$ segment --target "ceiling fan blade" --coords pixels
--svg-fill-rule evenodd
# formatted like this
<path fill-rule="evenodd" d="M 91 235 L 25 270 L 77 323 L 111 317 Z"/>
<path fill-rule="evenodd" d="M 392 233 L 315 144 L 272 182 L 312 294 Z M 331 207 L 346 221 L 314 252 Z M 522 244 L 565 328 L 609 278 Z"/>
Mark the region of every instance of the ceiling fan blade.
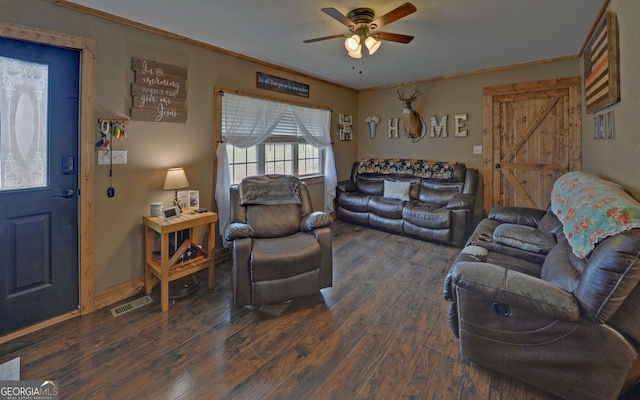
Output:
<path fill-rule="evenodd" d="M 320 10 L 324 12 L 328 15 L 344 25 L 350 28 L 350 27 L 355 26 L 355 24 L 343 14 L 336 9 L 334 8 L 323 8 Z"/>
<path fill-rule="evenodd" d="M 408 2 L 403 4 L 395 9 L 380 17 L 374 20 L 371 24 L 374 30 L 373 25 L 375 25 L 375 29 L 378 29 L 395 21 L 418 10 L 412 3 Z"/>
<path fill-rule="evenodd" d="M 400 34 L 385 32 L 376 32 L 373 36 L 377 39 L 381 40 L 397 42 L 405 44 L 409 43 L 413 40 L 414 36 Z"/>
<path fill-rule="evenodd" d="M 333 35 L 315 38 L 311 39 L 303 40 L 304 43 L 311 43 L 325 40 L 337 38 L 341 37 L 345 37 L 345 35 L 343 34 L 335 34 L 337 35 Z"/>

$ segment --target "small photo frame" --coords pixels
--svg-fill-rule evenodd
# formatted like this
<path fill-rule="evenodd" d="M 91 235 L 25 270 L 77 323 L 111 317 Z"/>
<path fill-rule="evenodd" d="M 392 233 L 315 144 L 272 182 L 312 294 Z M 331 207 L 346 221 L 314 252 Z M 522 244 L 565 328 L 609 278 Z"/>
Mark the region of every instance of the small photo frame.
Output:
<path fill-rule="evenodd" d="M 353 139 L 352 117 L 351 115 L 339 114 L 339 121 L 338 125 L 339 139 L 342 141 L 349 141 Z"/>
<path fill-rule="evenodd" d="M 178 201 L 177 206 L 181 208 L 179 209 L 184 209 L 189 208 L 189 191 L 178 191 Z"/>
<path fill-rule="evenodd" d="M 188 208 L 196 209 L 200 208 L 199 195 L 199 191 L 197 190 L 192 190 L 188 191 Z"/>
<path fill-rule="evenodd" d="M 600 114 L 593 117 L 594 127 L 594 139 L 598 140 L 601 139 L 605 139 L 605 132 L 604 115 Z"/>
<path fill-rule="evenodd" d="M 605 113 L 605 135 L 606 139 L 614 139 L 615 137 L 615 111 L 611 110 Z"/>

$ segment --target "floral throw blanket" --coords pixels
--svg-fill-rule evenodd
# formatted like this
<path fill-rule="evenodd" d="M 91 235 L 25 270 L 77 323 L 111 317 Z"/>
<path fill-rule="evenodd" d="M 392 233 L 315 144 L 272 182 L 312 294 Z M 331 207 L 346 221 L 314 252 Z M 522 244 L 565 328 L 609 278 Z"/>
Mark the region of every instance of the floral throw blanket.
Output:
<path fill-rule="evenodd" d="M 408 174 L 418 176 L 425 178 L 440 179 L 451 179 L 456 163 L 454 162 L 440 162 L 412 159 L 362 159 L 358 168 L 358 174 L 365 173 L 396 174 Z"/>
<path fill-rule="evenodd" d="M 561 176 L 553 185 L 551 200 L 551 210 L 563 224 L 564 233 L 570 244 L 575 255 L 585 260 L 592 252 L 596 244 L 605 238 L 627 230 L 640 227 L 640 204 L 624 191 L 622 187 L 612 182 L 582 172 L 574 171 Z"/>

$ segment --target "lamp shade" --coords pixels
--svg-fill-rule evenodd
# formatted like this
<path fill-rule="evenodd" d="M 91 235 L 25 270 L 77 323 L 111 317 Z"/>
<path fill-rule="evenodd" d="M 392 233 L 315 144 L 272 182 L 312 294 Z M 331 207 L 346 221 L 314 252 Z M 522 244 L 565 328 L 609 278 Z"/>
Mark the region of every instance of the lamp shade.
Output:
<path fill-rule="evenodd" d="M 365 40 L 365 45 L 369 51 L 370 56 L 371 55 L 375 53 L 381 45 L 381 41 L 379 41 L 372 37 L 373 36 L 368 36 Z"/>
<path fill-rule="evenodd" d="M 354 51 L 348 51 L 348 54 L 350 57 L 358 59 L 362 57 L 362 53 L 361 50 L 362 46 L 360 45 L 358 45 L 357 49 Z"/>
<path fill-rule="evenodd" d="M 345 43 L 345 47 L 348 52 L 355 52 L 358 48 L 360 45 L 361 38 L 356 34 L 354 34 L 351 36 L 346 38 Z"/>
<path fill-rule="evenodd" d="M 175 190 L 188 187 L 189 183 L 183 168 L 171 168 L 168 169 L 163 188 L 165 190 Z"/>

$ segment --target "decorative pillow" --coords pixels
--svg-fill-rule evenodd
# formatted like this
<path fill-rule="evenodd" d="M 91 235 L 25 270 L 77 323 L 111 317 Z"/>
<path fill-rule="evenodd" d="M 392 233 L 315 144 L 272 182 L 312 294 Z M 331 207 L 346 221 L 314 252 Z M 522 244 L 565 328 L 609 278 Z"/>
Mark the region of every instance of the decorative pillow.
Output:
<path fill-rule="evenodd" d="M 523 225 L 511 224 L 505 223 L 496 227 L 493 234 L 493 240 L 498 243 L 512 247 L 518 248 L 525 251 L 547 254 L 556 244 L 555 236 L 535 228 Z"/>
<path fill-rule="evenodd" d="M 383 197 L 401 200 L 407 201 L 411 200 L 409 194 L 411 187 L 411 182 L 403 182 L 384 180 L 384 192 Z"/>
<path fill-rule="evenodd" d="M 401 174 L 395 174 L 387 178 L 387 180 L 398 182 L 410 182 L 411 186 L 409 193 L 410 199 L 418 199 L 419 191 L 421 186 L 422 178 L 416 176 Z"/>

